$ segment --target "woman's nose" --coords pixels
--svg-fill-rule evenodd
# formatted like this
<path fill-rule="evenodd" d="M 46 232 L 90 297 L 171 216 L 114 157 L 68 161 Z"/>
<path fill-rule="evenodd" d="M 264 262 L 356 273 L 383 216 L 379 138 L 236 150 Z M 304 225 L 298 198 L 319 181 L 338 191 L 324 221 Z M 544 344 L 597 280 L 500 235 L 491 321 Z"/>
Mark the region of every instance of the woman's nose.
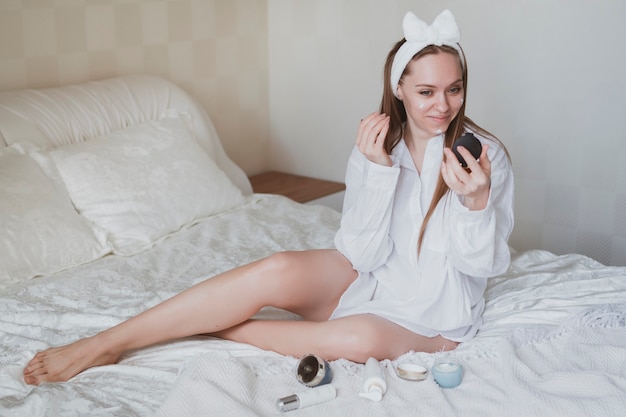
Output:
<path fill-rule="evenodd" d="M 437 98 L 435 105 L 435 107 L 438 111 L 442 111 L 443 112 L 448 110 L 449 109 L 449 105 L 448 98 L 445 94 L 439 94 Z"/>

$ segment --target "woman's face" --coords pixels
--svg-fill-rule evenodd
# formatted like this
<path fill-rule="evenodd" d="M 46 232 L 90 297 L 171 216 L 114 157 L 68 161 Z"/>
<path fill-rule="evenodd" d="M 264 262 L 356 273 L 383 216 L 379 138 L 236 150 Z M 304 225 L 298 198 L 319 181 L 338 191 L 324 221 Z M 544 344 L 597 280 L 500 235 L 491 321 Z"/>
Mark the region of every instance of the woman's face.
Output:
<path fill-rule="evenodd" d="M 441 52 L 436 54 L 427 54 L 409 63 L 407 70 L 398 86 L 398 96 L 403 102 L 407 115 L 407 127 L 412 137 L 419 139 L 429 139 L 446 131 L 448 127 L 459 111 L 463 103 L 464 97 L 462 71 L 458 55 L 450 53 Z"/>

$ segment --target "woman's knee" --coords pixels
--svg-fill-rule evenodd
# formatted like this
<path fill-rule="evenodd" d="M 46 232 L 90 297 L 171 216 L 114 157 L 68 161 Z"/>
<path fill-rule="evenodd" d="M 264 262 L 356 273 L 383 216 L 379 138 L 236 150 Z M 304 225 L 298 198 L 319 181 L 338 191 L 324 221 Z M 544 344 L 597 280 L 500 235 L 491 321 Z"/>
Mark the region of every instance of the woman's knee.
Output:
<path fill-rule="evenodd" d="M 290 251 L 276 253 L 258 262 L 251 276 L 253 280 L 250 284 L 265 295 L 264 299 L 272 306 L 286 309 L 300 315 L 306 320 L 317 321 L 325 321 L 336 307 L 342 294 L 357 275 L 345 258 L 335 250 L 312 250 L 308 251 Z"/>
<path fill-rule="evenodd" d="M 250 275 L 251 280 L 249 283 L 251 289 L 267 295 L 267 302 L 276 307 L 284 308 L 285 298 L 293 298 L 293 293 L 303 286 L 302 279 L 305 279 L 305 272 L 303 266 L 303 258 L 299 252 L 287 251 L 289 252 L 277 252 L 259 261 Z"/>
<path fill-rule="evenodd" d="M 257 277 L 262 278 L 264 285 L 270 284 L 273 281 L 278 281 L 278 285 L 281 285 L 281 281 L 290 280 L 292 276 L 297 275 L 298 263 L 296 257 L 295 252 L 277 252 L 259 261 L 258 269 L 259 273 L 254 275 Z"/>
<path fill-rule="evenodd" d="M 333 284 L 341 287 L 342 292 L 356 276 L 356 273 L 342 255 L 333 250 L 310 250 L 308 251 L 287 251 L 275 253 L 260 261 L 257 270 L 264 279 L 272 279 L 279 285 L 284 285 L 296 283 L 305 283 L 313 279 L 315 283 L 324 286 Z M 334 293 L 332 288 L 327 289 Z"/>

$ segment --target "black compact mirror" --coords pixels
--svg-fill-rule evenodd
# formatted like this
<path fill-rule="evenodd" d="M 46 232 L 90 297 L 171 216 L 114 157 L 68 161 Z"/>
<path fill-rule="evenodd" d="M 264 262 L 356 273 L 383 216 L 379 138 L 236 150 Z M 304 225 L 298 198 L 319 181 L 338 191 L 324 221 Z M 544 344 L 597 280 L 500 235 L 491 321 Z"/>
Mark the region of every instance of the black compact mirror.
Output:
<path fill-rule="evenodd" d="M 460 153 L 459 153 L 457 148 L 461 146 L 465 147 L 472 155 L 476 160 L 480 157 L 482 150 L 482 146 L 480 141 L 471 133 L 466 133 L 455 141 L 451 149 L 458 159 L 461 164 L 462 168 L 467 168 L 467 163 Z"/>

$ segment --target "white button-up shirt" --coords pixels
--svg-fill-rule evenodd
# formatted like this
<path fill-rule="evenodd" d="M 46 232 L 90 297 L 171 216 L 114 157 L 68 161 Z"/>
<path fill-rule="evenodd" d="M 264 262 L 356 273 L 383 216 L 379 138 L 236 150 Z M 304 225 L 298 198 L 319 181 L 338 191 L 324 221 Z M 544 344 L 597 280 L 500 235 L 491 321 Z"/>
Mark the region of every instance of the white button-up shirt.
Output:
<path fill-rule="evenodd" d="M 388 319 L 417 333 L 430 337 L 440 334 L 450 340 L 464 341 L 472 337 L 479 329 L 484 305 L 483 295 L 488 277 L 504 273 L 510 264 L 510 252 L 507 241 L 513 226 L 513 176 L 510 163 L 503 149 L 496 143 L 479 138 L 483 142 L 489 142 L 488 154 L 492 166 L 490 196 L 486 209 L 472 212 L 462 205 L 462 197 L 450 191 L 443 197 L 429 221 L 419 256 L 417 251 L 419 232 L 435 190 L 443 156 L 443 135 L 430 139 L 426 149 L 421 176 L 417 171 L 403 139 L 394 149 L 391 156 L 393 165 L 389 167 L 370 162 L 355 146 L 349 161 L 346 176 L 346 191 L 340 229 L 335 238 L 335 245 L 359 273 L 359 277 L 344 293 L 331 319 L 355 314 L 372 313 Z"/>

